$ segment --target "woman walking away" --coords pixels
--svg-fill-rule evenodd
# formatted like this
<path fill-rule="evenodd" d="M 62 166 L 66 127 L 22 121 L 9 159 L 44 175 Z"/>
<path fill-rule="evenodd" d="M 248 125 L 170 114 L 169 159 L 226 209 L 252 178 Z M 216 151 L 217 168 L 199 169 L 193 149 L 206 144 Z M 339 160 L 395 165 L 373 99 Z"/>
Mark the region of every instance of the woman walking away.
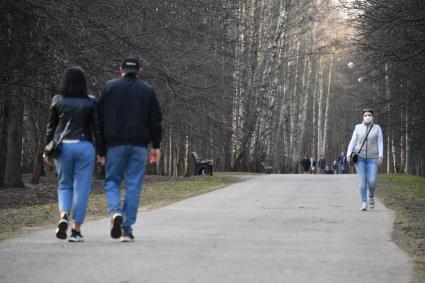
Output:
<path fill-rule="evenodd" d="M 372 210 L 375 206 L 375 202 L 374 198 L 377 178 L 378 166 L 382 166 L 383 162 L 383 138 L 382 131 L 379 125 L 373 123 L 373 112 L 370 108 L 363 110 L 363 123 L 356 125 L 347 151 L 347 160 L 351 163 L 355 163 L 356 170 L 360 180 L 360 193 L 362 205 L 360 210 L 366 211 L 368 207 L 367 198 L 367 192 L 369 189 L 369 206 Z"/>
<path fill-rule="evenodd" d="M 60 151 L 58 156 L 54 158 L 47 146 L 43 156 L 45 163 L 51 166 L 53 158 L 58 176 L 58 196 L 60 219 L 56 233 L 58 239 L 67 239 L 68 217 L 73 209 L 73 225 L 69 242 L 84 242 L 80 229 L 85 217 L 95 162 L 95 151 L 92 144 L 94 135 L 98 151 L 104 153 L 103 144 L 100 128 L 95 97 L 88 96 L 86 79 L 83 70 L 79 67 L 71 67 L 66 69 L 60 85 L 60 94 L 54 96 L 52 100 L 46 134 L 46 141 L 49 145 L 53 141 L 60 144 Z"/>

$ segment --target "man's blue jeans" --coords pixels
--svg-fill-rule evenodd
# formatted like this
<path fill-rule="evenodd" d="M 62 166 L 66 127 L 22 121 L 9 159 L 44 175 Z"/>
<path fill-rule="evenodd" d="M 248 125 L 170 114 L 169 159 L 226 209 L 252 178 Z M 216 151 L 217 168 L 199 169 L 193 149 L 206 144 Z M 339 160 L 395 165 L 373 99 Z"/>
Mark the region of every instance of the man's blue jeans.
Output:
<path fill-rule="evenodd" d="M 128 145 L 111 146 L 107 150 L 106 162 L 105 192 L 108 205 L 108 209 L 109 213 L 122 213 L 123 219 L 122 229 L 131 232 L 132 230 L 131 226 L 135 223 L 140 200 L 140 195 L 142 188 L 147 156 L 147 147 Z M 121 192 L 120 186 L 125 177 L 125 192 L 123 204 L 121 205 L 120 191 Z"/>
<path fill-rule="evenodd" d="M 367 190 L 369 186 L 369 197 L 373 198 L 375 193 L 377 177 L 378 167 L 378 159 L 364 159 L 359 157 L 359 158 L 355 166 L 358 175 L 360 179 L 360 184 L 359 188 L 362 203 L 367 201 Z"/>
<path fill-rule="evenodd" d="M 62 148 L 59 157 L 55 159 L 55 163 L 59 181 L 58 192 L 59 211 L 69 213 L 73 210 L 73 219 L 75 224 L 82 224 L 85 218 L 92 179 L 95 161 L 95 152 L 92 143 L 87 141 L 82 141 L 75 143 L 62 143 Z"/>

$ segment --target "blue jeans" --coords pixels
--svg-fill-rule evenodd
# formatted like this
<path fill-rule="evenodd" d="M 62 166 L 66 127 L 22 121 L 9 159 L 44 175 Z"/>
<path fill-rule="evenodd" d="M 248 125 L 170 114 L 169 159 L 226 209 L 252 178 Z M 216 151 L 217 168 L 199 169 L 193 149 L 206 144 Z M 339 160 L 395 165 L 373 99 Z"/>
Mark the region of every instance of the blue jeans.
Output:
<path fill-rule="evenodd" d="M 375 193 L 377 177 L 378 167 L 378 159 L 364 159 L 359 157 L 358 161 L 355 165 L 357 173 L 360 179 L 360 184 L 359 188 L 362 203 L 367 201 L 367 190 L 369 187 L 369 198 L 373 198 Z"/>
<path fill-rule="evenodd" d="M 136 222 L 138 208 L 140 201 L 140 195 L 142 188 L 147 156 L 147 147 L 128 145 L 120 145 L 107 148 L 106 164 L 105 191 L 106 197 L 108 204 L 108 209 L 109 213 L 122 213 L 123 219 L 122 229 L 131 232 L 132 230 L 131 226 Z M 120 186 L 125 177 L 125 193 L 123 203 L 121 207 L 121 201 L 120 194 L 121 190 Z"/>
<path fill-rule="evenodd" d="M 85 218 L 91 185 L 95 161 L 95 151 L 91 142 L 85 141 L 81 141 L 77 143 L 63 143 L 60 155 L 55 161 L 56 168 L 59 180 L 58 193 L 59 211 L 69 213 L 73 210 L 73 219 L 75 224 L 82 224 Z"/>

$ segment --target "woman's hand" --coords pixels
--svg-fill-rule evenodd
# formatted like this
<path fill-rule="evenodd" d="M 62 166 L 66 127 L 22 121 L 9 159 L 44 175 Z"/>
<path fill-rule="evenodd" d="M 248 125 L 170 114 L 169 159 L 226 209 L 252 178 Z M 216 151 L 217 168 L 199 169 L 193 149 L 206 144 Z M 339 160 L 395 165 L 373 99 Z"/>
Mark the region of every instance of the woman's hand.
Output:
<path fill-rule="evenodd" d="M 53 165 L 53 163 L 51 159 L 49 159 L 51 158 L 45 155 L 43 155 L 43 159 L 44 163 L 50 167 L 54 166 Z"/>
<path fill-rule="evenodd" d="M 103 156 L 97 155 L 96 159 L 96 163 L 102 166 L 105 166 L 106 162 L 106 158 Z"/>
<path fill-rule="evenodd" d="M 378 166 L 381 167 L 382 166 L 384 162 L 383 161 L 383 157 L 379 157 L 378 162 Z"/>
<path fill-rule="evenodd" d="M 351 157 L 347 157 L 347 164 L 349 165 L 353 164 L 352 163 Z"/>

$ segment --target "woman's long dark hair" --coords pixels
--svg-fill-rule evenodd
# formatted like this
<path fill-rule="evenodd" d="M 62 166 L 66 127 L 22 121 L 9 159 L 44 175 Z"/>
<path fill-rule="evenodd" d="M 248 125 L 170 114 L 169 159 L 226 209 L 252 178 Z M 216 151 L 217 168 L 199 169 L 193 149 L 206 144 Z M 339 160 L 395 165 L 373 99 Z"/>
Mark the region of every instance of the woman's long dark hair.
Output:
<path fill-rule="evenodd" d="M 83 69 L 78 66 L 70 67 L 65 70 L 63 78 L 60 84 L 60 92 L 63 96 L 70 97 L 87 97 L 88 95 L 86 78 Z"/>

